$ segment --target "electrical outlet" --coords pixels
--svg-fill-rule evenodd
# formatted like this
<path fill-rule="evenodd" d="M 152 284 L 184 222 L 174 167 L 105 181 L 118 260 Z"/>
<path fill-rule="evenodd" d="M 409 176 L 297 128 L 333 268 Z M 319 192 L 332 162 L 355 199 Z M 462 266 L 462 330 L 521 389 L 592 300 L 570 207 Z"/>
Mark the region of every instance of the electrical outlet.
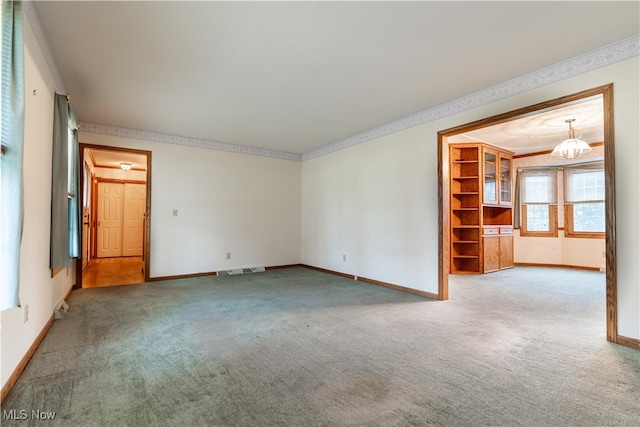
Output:
<path fill-rule="evenodd" d="M 29 307 L 27 303 L 24 307 L 24 323 L 26 323 L 28 321 L 29 317 Z"/>
<path fill-rule="evenodd" d="M 344 262 L 345 260 L 346 262 L 347 257 L 346 254 L 343 254 L 343 258 L 342 256 Z"/>
<path fill-rule="evenodd" d="M 227 252 L 226 257 L 226 259 L 231 259 L 231 253 L 229 252 Z"/>
<path fill-rule="evenodd" d="M 175 217 L 179 216 L 178 215 L 178 209 L 173 209 L 172 211 L 172 215 Z"/>

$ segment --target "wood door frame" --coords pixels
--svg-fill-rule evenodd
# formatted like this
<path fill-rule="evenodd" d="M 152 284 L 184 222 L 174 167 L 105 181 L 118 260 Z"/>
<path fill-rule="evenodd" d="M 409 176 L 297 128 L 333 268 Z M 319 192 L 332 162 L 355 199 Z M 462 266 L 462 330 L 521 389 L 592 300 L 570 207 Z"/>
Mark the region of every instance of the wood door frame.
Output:
<path fill-rule="evenodd" d="M 438 222 L 439 232 L 438 253 L 439 261 L 438 284 L 438 299 L 446 301 L 449 297 L 448 276 L 450 271 L 449 188 L 449 163 L 446 139 L 451 136 L 489 126 L 510 121 L 526 115 L 597 95 L 602 95 L 603 105 L 605 188 L 605 211 L 606 223 L 605 242 L 606 264 L 606 339 L 611 342 L 624 344 L 624 337 L 618 337 L 617 313 L 617 284 L 615 198 L 615 161 L 614 138 L 613 83 L 597 87 L 493 116 L 444 130 L 438 132 L 438 195 L 439 215 Z"/>
<path fill-rule="evenodd" d="M 93 252 L 93 240 L 94 238 L 92 230 L 91 223 L 88 223 L 88 239 L 87 248 L 84 247 L 84 234 L 81 235 L 82 248 L 80 261 L 82 265 L 87 249 L 88 250 L 87 267 L 92 258 Z M 82 171 L 82 175 L 81 180 L 85 180 L 85 173 L 89 179 L 92 186 L 93 184 L 94 175 L 88 167 L 87 169 L 86 163 L 82 162 L 81 161 L 80 166 Z M 85 208 L 83 200 L 81 203 L 83 227 L 83 234 L 84 230 L 84 212 Z M 80 187 L 79 193 L 82 194 L 82 199 L 84 199 L 86 192 L 84 191 L 84 187 Z M 89 211 L 92 212 L 93 210 L 93 206 L 89 206 Z M 93 188 L 91 188 L 91 194 L 93 194 Z M 84 271 L 84 266 L 82 266 L 82 271 Z"/>
<path fill-rule="evenodd" d="M 151 213 L 151 193 L 152 171 L 152 153 L 151 151 L 91 144 L 79 143 L 79 164 L 83 167 L 85 158 L 84 153 L 85 149 L 94 149 L 132 153 L 146 156 L 146 211 L 144 229 L 143 256 L 144 264 L 144 281 L 147 282 L 150 278 L 150 256 L 151 248 L 150 244 L 151 236 L 151 229 L 150 225 Z M 76 263 L 76 282 L 74 289 L 82 288 L 82 260 Z M 84 190 L 84 178 L 81 174 L 80 179 L 80 188 Z M 92 192 L 92 205 L 96 200 L 95 193 Z M 109 180 L 105 178 L 103 181 Z M 125 180 L 118 182 L 124 182 Z"/>
<path fill-rule="evenodd" d="M 96 195 L 98 194 L 98 183 L 97 178 L 94 173 L 92 176 L 91 189 L 92 198 L 91 199 L 91 205 L 90 210 L 91 214 L 95 214 L 97 211 L 97 199 Z M 91 241 L 91 253 L 92 259 L 97 257 L 97 229 L 95 220 L 93 216 L 91 216 L 92 222 L 90 225 Z"/>

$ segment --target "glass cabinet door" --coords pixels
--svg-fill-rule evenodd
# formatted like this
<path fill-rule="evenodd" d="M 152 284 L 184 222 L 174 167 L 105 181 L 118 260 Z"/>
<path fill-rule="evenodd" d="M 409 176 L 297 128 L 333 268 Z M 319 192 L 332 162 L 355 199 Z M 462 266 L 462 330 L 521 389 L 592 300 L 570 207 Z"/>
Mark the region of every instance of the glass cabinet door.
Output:
<path fill-rule="evenodd" d="M 500 157 L 500 204 L 504 204 L 509 205 L 512 203 L 512 190 L 511 167 L 511 159 L 507 158 Z"/>
<path fill-rule="evenodd" d="M 496 176 L 498 156 L 496 152 L 485 150 L 483 150 L 484 175 L 483 184 L 484 182 L 483 195 L 483 202 L 489 204 L 498 204 L 498 196 L 497 192 L 498 188 L 497 175 Z"/>

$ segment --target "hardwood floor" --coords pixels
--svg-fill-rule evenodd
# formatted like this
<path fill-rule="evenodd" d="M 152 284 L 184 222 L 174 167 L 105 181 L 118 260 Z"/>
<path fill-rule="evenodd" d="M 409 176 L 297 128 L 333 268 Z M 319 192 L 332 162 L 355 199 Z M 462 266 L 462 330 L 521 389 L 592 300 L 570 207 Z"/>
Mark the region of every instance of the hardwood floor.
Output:
<path fill-rule="evenodd" d="M 82 284 L 82 288 L 90 288 L 112 286 L 135 284 L 144 282 L 143 264 L 142 257 L 117 257 L 115 258 L 99 258 L 91 260 L 89 265 L 83 273 Z"/>

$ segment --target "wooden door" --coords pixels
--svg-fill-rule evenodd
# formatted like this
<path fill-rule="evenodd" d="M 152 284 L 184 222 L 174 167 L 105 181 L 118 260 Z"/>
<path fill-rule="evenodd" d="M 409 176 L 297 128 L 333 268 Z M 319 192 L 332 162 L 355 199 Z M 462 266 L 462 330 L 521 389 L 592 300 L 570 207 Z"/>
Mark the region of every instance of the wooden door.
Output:
<path fill-rule="evenodd" d="M 143 252 L 144 228 L 144 222 L 146 206 L 146 186 L 143 184 L 137 184 L 125 183 L 124 188 L 125 199 L 124 206 L 124 213 L 123 256 L 142 256 Z"/>
<path fill-rule="evenodd" d="M 500 270 L 500 239 L 497 235 L 495 236 L 483 236 L 483 259 L 484 273 Z"/>
<path fill-rule="evenodd" d="M 514 255 L 513 242 L 514 238 L 511 234 L 506 236 L 500 236 L 500 269 L 510 268 L 514 266 Z"/>
<path fill-rule="evenodd" d="M 484 147 L 482 151 L 483 155 L 483 164 L 482 168 L 483 172 L 483 192 L 482 190 L 484 204 L 491 204 L 493 205 L 498 204 L 498 168 L 499 166 L 498 161 L 499 157 L 497 151 Z"/>
<path fill-rule="evenodd" d="M 508 156 L 504 154 L 500 154 L 499 159 L 499 205 L 512 206 L 512 159 Z"/>
<path fill-rule="evenodd" d="M 115 257 L 122 256 L 123 216 L 124 184 L 120 183 L 116 183 L 98 182 L 98 218 L 97 257 Z"/>

